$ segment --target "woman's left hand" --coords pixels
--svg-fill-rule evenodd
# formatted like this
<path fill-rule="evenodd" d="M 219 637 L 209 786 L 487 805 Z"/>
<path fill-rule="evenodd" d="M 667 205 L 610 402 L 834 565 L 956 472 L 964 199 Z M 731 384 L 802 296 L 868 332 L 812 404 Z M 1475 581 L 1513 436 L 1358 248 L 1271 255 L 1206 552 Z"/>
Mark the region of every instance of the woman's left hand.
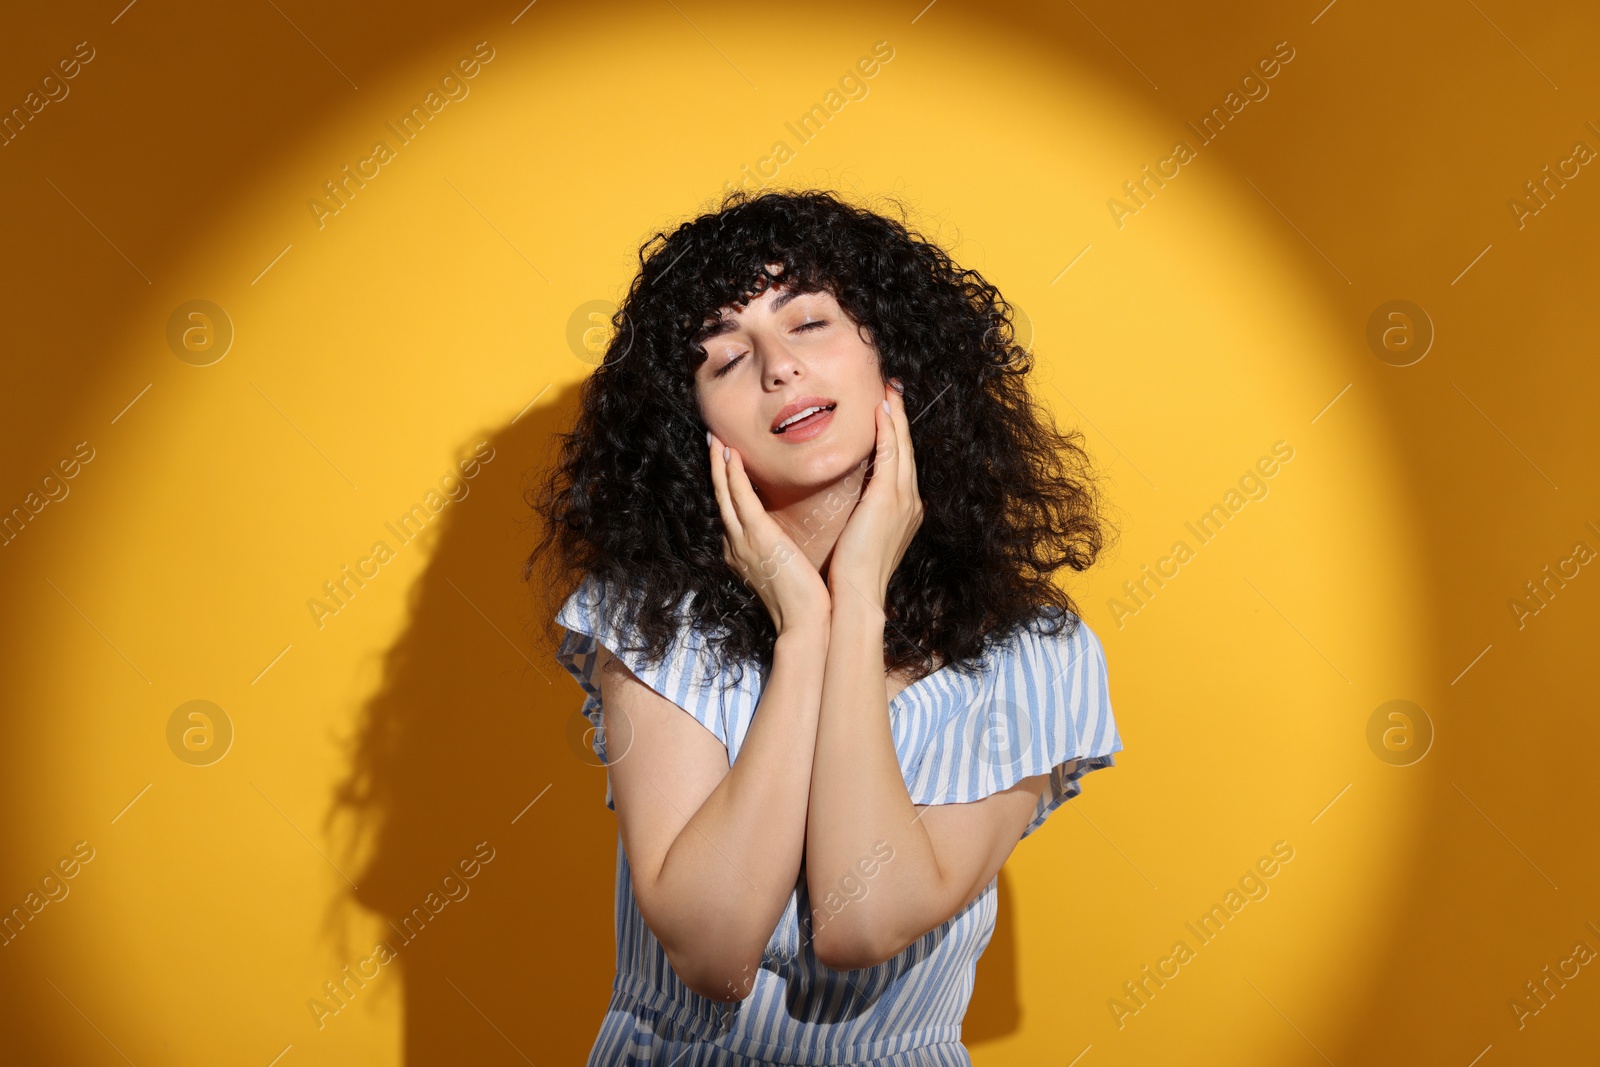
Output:
<path fill-rule="evenodd" d="M 902 395 L 895 387 L 886 384 L 884 391 L 888 410 L 881 404 L 875 408 L 876 439 L 873 474 L 834 547 L 828 569 L 828 585 L 836 606 L 843 597 L 876 597 L 873 605 L 881 610 L 886 599 L 889 581 L 922 522 L 925 510 L 918 490 L 916 467 Z"/>

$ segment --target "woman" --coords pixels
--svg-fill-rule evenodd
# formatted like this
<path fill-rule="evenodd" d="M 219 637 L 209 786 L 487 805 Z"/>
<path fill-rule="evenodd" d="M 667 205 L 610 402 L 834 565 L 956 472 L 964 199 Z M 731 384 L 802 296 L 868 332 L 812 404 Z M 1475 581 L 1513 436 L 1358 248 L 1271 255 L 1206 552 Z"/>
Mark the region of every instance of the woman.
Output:
<path fill-rule="evenodd" d="M 547 530 L 524 571 L 553 549 L 550 582 L 564 635 L 557 656 L 584 688 L 595 753 L 608 765 L 607 804 L 617 814 L 617 979 L 589 1064 L 970 1064 L 959 1036 L 977 961 L 993 931 L 998 870 L 1013 848 L 1123 747 L 1108 704 L 1103 650 L 1051 573 L 1092 564 L 1104 533 L 1079 434 L 1059 435 L 1026 392 L 1030 355 L 1012 339 L 1010 309 L 992 286 L 900 223 L 823 193 L 733 193 L 718 210 L 647 241 L 603 363 L 583 386 L 576 423 L 537 505 Z"/>

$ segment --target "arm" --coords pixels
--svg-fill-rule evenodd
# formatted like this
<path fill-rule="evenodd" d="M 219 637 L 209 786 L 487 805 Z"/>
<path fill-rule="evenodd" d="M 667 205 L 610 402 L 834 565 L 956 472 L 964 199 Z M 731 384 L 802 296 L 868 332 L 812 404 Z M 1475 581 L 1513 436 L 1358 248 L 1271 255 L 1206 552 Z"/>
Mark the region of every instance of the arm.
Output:
<path fill-rule="evenodd" d="M 772 667 L 737 761 L 689 714 L 634 678 L 602 676 L 602 703 L 608 751 L 625 753 L 611 768 L 613 799 L 641 916 L 661 943 L 676 973 L 691 990 L 713 1000 L 740 1000 L 749 994 L 762 955 L 798 881 L 824 663 L 830 628 L 828 591 L 817 570 L 766 510 L 745 474 L 742 456 L 707 429 L 708 462 L 724 530 L 724 559 L 760 597 L 777 631 Z"/>
<path fill-rule="evenodd" d="M 808 889 L 812 900 L 814 949 L 822 963 L 835 970 L 859 969 L 883 962 L 960 911 L 994 878 L 1020 838 L 1048 784 L 1048 773 L 1026 778 L 1010 788 L 973 803 L 913 806 L 893 745 L 882 659 L 885 620 L 880 605 L 856 588 L 836 589 L 811 778 L 810 813 L 806 831 Z M 865 893 L 841 903 L 839 889 L 871 871 Z"/>
<path fill-rule="evenodd" d="M 676 974 L 697 994 L 720 1001 L 742 1000 L 797 881 L 803 844 L 827 632 L 826 623 L 789 628 L 777 640 L 771 674 L 738 759 L 729 768 L 726 748 L 688 713 L 640 681 L 602 646 L 600 658 L 604 726 L 609 751 L 624 754 L 609 765 L 615 807 L 642 917 L 663 946 Z"/>
<path fill-rule="evenodd" d="M 831 623 L 813 769 L 806 841 L 808 887 L 813 905 L 813 945 L 819 959 L 832 969 L 855 969 L 883 962 L 960 910 L 993 878 L 1021 836 L 1049 780 L 1041 774 L 973 803 L 913 807 L 893 745 L 883 664 L 885 605 L 889 582 L 923 518 L 909 422 L 897 383 L 889 382 L 881 411 L 876 413 L 875 461 L 872 478 L 834 547 L 828 575 Z M 853 885 L 858 871 L 871 879 L 864 893 L 840 905 L 835 888 Z"/>

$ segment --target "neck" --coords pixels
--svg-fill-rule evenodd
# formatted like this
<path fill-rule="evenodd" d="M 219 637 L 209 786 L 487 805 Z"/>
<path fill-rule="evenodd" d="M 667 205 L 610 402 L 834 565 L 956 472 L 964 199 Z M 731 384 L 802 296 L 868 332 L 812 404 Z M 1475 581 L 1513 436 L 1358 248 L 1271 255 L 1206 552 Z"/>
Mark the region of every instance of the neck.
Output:
<path fill-rule="evenodd" d="M 866 460 L 834 482 L 818 487 L 808 487 L 791 496 L 774 499 L 775 494 L 762 493 L 768 512 L 794 541 L 802 553 L 826 580 L 833 550 L 864 489 Z"/>

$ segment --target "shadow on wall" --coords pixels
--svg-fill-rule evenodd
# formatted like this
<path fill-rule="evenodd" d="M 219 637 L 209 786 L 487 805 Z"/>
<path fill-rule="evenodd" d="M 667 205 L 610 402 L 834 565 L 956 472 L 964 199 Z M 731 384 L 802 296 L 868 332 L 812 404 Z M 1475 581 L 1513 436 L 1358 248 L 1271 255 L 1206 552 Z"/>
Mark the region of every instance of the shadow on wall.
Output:
<path fill-rule="evenodd" d="M 386 951 L 363 943 L 338 944 L 339 958 L 353 963 L 310 1009 L 326 1029 L 384 982 L 382 976 L 362 987 L 360 977 L 396 968 L 402 975 L 405 1064 L 584 1062 L 603 1015 L 614 971 L 613 908 L 617 824 L 605 804 L 604 771 L 586 763 L 570 748 L 569 728 L 582 703 L 581 690 L 554 658 L 535 608 L 542 600 L 519 577 L 533 540 L 532 516 L 521 496 L 546 464 L 553 433 L 569 423 L 576 392 L 568 389 L 553 405 L 537 408 L 487 439 L 493 456 L 467 484 L 468 494 L 445 507 L 423 530 L 431 557 L 411 592 L 405 629 L 384 655 L 381 680 L 346 746 L 351 763 L 334 799 L 327 821 L 351 820 L 354 832 L 337 835 L 366 857 L 353 899 L 386 922 Z M 340 914 L 348 898 L 330 902 L 330 938 L 342 943 Z"/>
<path fill-rule="evenodd" d="M 543 592 L 524 585 L 519 572 L 537 534 L 523 493 L 541 483 L 554 456 L 555 433 L 571 424 L 576 388 L 488 439 L 494 455 L 469 482 L 468 494 L 439 512 L 420 536 L 432 541 L 429 563 L 410 594 L 409 618 L 400 637 L 384 655 L 382 679 L 348 742 L 350 765 L 327 818 L 353 820 L 352 853 L 371 843 L 353 893 L 330 902 L 328 932 L 345 966 L 307 1007 L 327 1029 L 338 1025 L 338 1015 L 380 995 L 386 972 L 403 974 L 404 1063 L 411 1065 L 471 1063 L 583 1062 L 601 1023 L 614 976 L 615 817 L 604 807 L 605 777 L 586 747 L 581 690 L 557 662 L 541 613 Z M 999 925 L 978 969 L 979 977 L 965 1031 L 968 1042 L 994 1039 L 1014 1031 L 1019 1021 L 1009 879 L 1001 872 Z M 351 899 L 387 925 L 382 946 L 349 941 L 342 918 Z"/>

